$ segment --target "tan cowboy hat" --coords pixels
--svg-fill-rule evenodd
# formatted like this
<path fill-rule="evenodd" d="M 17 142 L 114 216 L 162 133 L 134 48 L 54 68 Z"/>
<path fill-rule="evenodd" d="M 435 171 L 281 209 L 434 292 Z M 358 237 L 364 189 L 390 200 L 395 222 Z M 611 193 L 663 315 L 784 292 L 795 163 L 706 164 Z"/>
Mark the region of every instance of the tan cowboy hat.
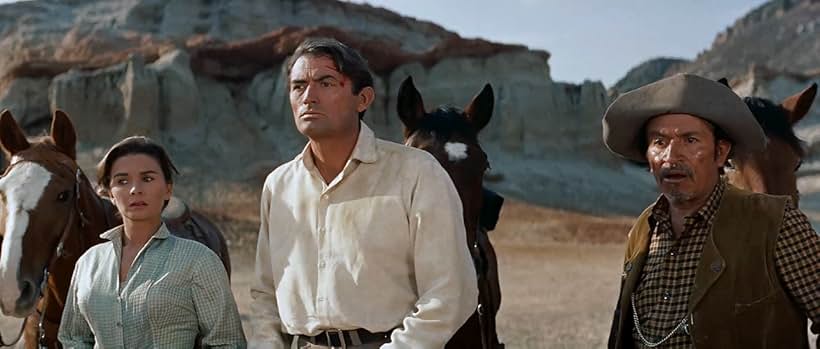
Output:
<path fill-rule="evenodd" d="M 609 150 L 624 158 L 642 163 L 646 162 L 645 149 L 641 149 L 644 126 L 650 119 L 659 115 L 680 113 L 696 116 L 711 122 L 724 131 L 733 143 L 734 148 L 746 152 L 762 151 L 765 147 L 766 141 L 764 133 L 753 115 L 742 100 L 728 87 L 716 81 L 690 74 L 678 74 L 620 95 L 609 107 L 603 116 L 603 139 Z"/>

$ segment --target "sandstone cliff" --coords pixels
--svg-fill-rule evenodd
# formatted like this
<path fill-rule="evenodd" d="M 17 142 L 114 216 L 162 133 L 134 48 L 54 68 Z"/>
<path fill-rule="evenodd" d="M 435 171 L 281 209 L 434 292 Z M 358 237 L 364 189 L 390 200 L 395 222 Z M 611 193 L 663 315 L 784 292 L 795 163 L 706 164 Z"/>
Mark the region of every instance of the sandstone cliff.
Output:
<path fill-rule="evenodd" d="M 47 126 L 51 111 L 58 108 L 68 111 L 77 126 L 84 159 L 91 165 L 105 148 L 124 136 L 143 133 L 158 139 L 169 147 L 190 183 L 237 182 L 257 187 L 265 173 L 295 155 L 306 141 L 294 129 L 283 74 L 283 62 L 304 37 L 331 35 L 362 51 L 375 74 L 377 99 L 364 119 L 382 137 L 399 141 L 402 129 L 394 109 L 399 83 L 412 74 L 430 109 L 444 103 L 462 106 L 487 82 L 494 85 L 496 100 L 493 120 L 481 137 L 491 155 L 496 181 L 489 184 L 510 195 L 552 206 L 596 212 L 636 213 L 652 198 L 651 187 L 636 179 L 602 146 L 600 118 L 610 98 L 601 82 L 564 83 L 551 80 L 547 52 L 532 50 L 520 45 L 494 43 L 479 39 L 465 39 L 435 24 L 405 17 L 383 9 L 337 1 L 135 0 L 81 0 L 65 1 L 47 0 L 0 5 L 0 108 L 10 108 L 24 127 L 34 130 Z"/>

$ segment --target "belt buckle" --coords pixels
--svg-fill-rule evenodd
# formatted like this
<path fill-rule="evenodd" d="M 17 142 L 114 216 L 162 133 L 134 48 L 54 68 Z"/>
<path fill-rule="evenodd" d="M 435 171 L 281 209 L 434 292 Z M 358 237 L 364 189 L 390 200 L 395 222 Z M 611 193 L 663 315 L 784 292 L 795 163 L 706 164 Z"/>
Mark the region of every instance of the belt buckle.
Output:
<path fill-rule="evenodd" d="M 329 347 L 334 347 L 331 334 L 334 334 L 339 338 L 340 348 L 345 349 L 347 348 L 345 339 L 344 338 L 344 331 L 343 331 L 339 329 L 333 329 L 329 330 L 326 330 L 324 333 Z"/>

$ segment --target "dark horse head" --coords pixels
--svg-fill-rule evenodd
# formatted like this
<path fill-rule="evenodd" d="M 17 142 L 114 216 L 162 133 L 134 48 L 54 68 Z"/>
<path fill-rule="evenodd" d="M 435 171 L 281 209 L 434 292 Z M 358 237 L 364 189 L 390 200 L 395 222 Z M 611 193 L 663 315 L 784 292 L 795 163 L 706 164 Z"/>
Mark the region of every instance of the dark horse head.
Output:
<path fill-rule="evenodd" d="M 446 348 L 500 348 L 495 329 L 495 316 L 500 306 L 501 296 L 495 252 L 484 230 L 478 228 L 483 202 L 483 175 L 489 167 L 487 156 L 479 143 L 478 134 L 489 123 L 494 107 L 494 98 L 492 88 L 488 83 L 464 109 L 449 106 L 442 106 L 428 113 L 425 108 L 421 95 L 413 84 L 412 78 L 408 77 L 402 84 L 399 90 L 397 105 L 398 114 L 405 127 L 404 132 L 405 144 L 427 151 L 434 156 L 450 176 L 462 201 L 465 226 L 470 251 L 476 263 L 479 287 L 479 308 L 451 339 Z"/>
<path fill-rule="evenodd" d="M 778 104 L 767 99 L 756 97 L 745 97 L 744 101 L 754 115 L 756 119 L 763 129 L 768 139 L 767 146 L 764 151 L 755 153 L 738 153 L 733 155 L 731 162 L 731 170 L 726 173 L 730 182 L 738 187 L 762 193 L 791 196 L 795 204 L 798 205 L 799 195 L 796 183 L 797 178 L 796 173 L 802 163 L 802 159 L 805 155 L 805 148 L 803 143 L 794 133 L 793 126 L 807 114 L 817 93 L 816 82 L 801 92 L 787 98 Z"/>
<path fill-rule="evenodd" d="M 400 87 L 397 104 L 398 114 L 405 127 L 404 132 L 405 144 L 429 152 L 436 158 L 451 177 L 464 206 L 464 219 L 468 229 L 468 235 L 476 229 L 482 202 L 482 192 L 483 176 L 489 165 L 487 156 L 478 142 L 478 134 L 488 123 L 492 115 L 494 100 L 492 88 L 488 83 L 464 109 L 450 106 L 442 106 L 427 114 L 421 95 L 413 84 L 412 78 L 408 77 Z M 468 242 L 472 243 L 475 239 L 468 237 Z"/>

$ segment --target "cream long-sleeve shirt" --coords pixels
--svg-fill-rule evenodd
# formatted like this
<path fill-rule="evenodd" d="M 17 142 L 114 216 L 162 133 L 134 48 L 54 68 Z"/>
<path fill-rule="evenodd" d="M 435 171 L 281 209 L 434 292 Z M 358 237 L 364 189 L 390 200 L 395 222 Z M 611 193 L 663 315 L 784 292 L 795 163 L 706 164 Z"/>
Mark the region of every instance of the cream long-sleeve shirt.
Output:
<path fill-rule="evenodd" d="M 326 329 L 363 329 L 380 332 L 396 329 L 383 349 L 414 348 L 441 348 L 474 311 L 478 295 L 475 270 L 467 247 L 460 200 L 451 179 L 437 161 L 426 152 L 376 138 L 371 130 L 362 122 L 357 143 L 343 171 L 327 185 L 314 165 L 309 146 L 293 160 L 277 168 L 266 178 L 261 199 L 261 220 L 256 259 L 256 281 L 251 290 L 253 308 L 262 317 L 255 325 L 254 337 L 266 339 L 273 348 L 284 348 L 280 333 L 314 335 Z"/>

